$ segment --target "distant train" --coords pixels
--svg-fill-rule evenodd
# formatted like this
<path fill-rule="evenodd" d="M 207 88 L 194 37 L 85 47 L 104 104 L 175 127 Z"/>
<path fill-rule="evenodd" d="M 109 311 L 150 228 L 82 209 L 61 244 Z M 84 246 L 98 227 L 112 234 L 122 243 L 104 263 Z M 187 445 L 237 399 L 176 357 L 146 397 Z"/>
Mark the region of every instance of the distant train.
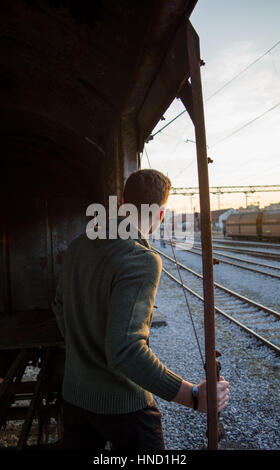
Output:
<path fill-rule="evenodd" d="M 275 211 L 263 211 L 238 213 L 232 214 L 226 219 L 225 226 L 225 236 L 231 237 L 237 239 L 259 239 L 263 240 L 267 239 L 272 240 L 280 240 L 280 210 Z"/>

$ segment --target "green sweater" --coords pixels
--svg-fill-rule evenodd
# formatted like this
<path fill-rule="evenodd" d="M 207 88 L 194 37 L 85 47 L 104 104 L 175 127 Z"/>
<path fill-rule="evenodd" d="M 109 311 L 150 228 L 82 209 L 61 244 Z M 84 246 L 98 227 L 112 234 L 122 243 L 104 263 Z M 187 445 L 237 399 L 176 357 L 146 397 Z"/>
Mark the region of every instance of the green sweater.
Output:
<path fill-rule="evenodd" d="M 148 341 L 154 302 L 161 271 L 161 257 L 150 250 L 149 244 L 140 231 L 137 239 L 102 239 L 90 240 L 85 233 L 74 240 L 64 254 L 62 266 L 53 308 L 61 332 L 65 340 L 66 356 L 62 395 L 66 401 L 93 412 L 105 414 L 115 414 L 132 412 L 143 408 L 152 403 L 154 394 L 168 401 L 175 397 L 181 385 L 182 378 L 168 369 L 157 357 L 148 345 Z"/>

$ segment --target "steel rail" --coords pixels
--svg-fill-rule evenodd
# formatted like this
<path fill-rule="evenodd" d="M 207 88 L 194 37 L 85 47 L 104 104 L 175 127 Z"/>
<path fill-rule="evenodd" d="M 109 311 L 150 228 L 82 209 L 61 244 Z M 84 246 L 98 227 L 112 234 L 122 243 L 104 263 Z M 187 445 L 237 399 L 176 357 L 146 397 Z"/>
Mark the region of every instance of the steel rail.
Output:
<path fill-rule="evenodd" d="M 280 275 L 275 274 L 260 270 L 251 268 L 247 266 L 240 265 L 240 264 L 229 261 L 219 258 L 216 257 L 214 258 L 220 262 L 234 266 L 243 269 L 259 274 L 268 276 L 274 278 L 279 279 L 280 281 Z M 246 263 L 258 265 L 274 269 L 280 271 L 279 267 L 270 266 L 272 265 L 267 265 L 242 259 L 229 256 L 230 255 L 225 255 L 214 250 L 212 254 L 218 254 L 222 256 L 223 256 Z M 201 248 L 193 248 L 195 249 L 184 250 L 191 253 L 201 256 L 201 253 L 198 253 L 192 250 L 201 250 Z M 175 245 L 180 247 L 180 243 L 175 243 L 177 244 Z"/>
<path fill-rule="evenodd" d="M 244 250 L 244 249 L 219 246 L 218 246 L 214 244 L 214 249 L 217 248 L 220 250 L 225 251 L 229 251 L 238 253 L 243 254 L 245 254 L 257 257 L 269 259 L 274 259 L 278 261 L 280 261 L 280 253 L 273 253 L 269 252 L 267 253 L 259 251 L 249 250 Z M 196 247 L 196 245 L 193 246 Z"/>
<path fill-rule="evenodd" d="M 246 263 L 260 266 L 280 271 L 280 267 L 255 261 L 249 260 L 250 259 L 239 258 L 235 256 L 227 255 L 219 252 L 214 249 L 214 251 L 215 253 L 227 258 L 233 259 L 239 261 L 246 262 Z M 184 242 L 180 242 L 178 243 L 184 244 Z M 202 248 L 196 248 L 200 250 Z"/>
<path fill-rule="evenodd" d="M 280 319 L 280 313 L 276 311 L 245 297 L 238 293 L 227 288 L 215 282 L 214 281 L 214 286 L 221 290 L 222 290 L 232 296 L 246 303 L 251 305 L 259 310 L 265 311 L 265 312 L 275 316 L 278 319 Z M 178 266 L 194 275 L 195 276 L 201 279 L 203 279 L 202 275 L 189 268 L 183 264 L 178 261 L 177 262 Z M 176 262 L 169 256 L 164 253 L 160 250 L 154 247 L 152 248 L 174 264 Z"/>
<path fill-rule="evenodd" d="M 264 344 L 275 352 L 279 355 L 280 355 L 280 347 L 277 346 L 266 339 L 254 331 L 225 312 L 218 307 L 215 306 L 215 311 L 228 319 L 237 325 L 242 329 L 252 336 L 259 340 Z M 183 283 L 183 284 L 174 276 L 168 271 L 163 267 L 162 269 L 168 276 L 185 289 L 197 298 L 203 302 L 205 302 L 204 301 L 203 297 L 191 289 Z"/>
<path fill-rule="evenodd" d="M 259 340 L 264 344 L 275 352 L 280 356 L 280 347 L 272 343 L 267 339 L 260 335 L 255 331 L 250 328 L 237 320 L 227 313 L 215 305 L 215 311 L 228 319 L 237 325 L 249 334 Z M 220 288 L 221 288 L 227 292 L 231 295 L 237 296 L 242 301 L 250 304 L 258 309 L 274 315 L 280 320 L 280 314 L 277 312 L 261 305 L 234 292 L 218 284 L 214 286 Z M 204 302 L 204 298 L 199 294 L 189 287 L 182 283 L 165 268 L 163 267 L 162 269 L 167 275 L 191 294 L 203 302 Z M 200 278 L 203 277 L 198 273 L 196 273 L 192 270 L 183 265 L 177 261 L 177 265 L 190 272 Z M 174 263 L 173 259 L 164 253 L 157 249 L 153 247 L 154 250 L 165 257 L 170 261 Z"/>
<path fill-rule="evenodd" d="M 248 263 L 249 264 L 255 265 L 263 267 L 270 269 L 273 269 L 277 271 L 280 271 L 280 268 L 276 266 L 268 264 L 258 262 L 247 259 L 240 258 L 229 255 L 224 254 L 217 251 L 213 251 L 217 254 L 227 258 L 239 261 Z"/>
<path fill-rule="evenodd" d="M 280 243 L 276 241 L 274 243 L 273 241 L 267 242 L 258 241 L 244 240 L 230 239 L 232 238 L 217 237 L 219 238 L 213 238 L 213 243 L 221 243 L 229 246 L 232 245 L 249 247 L 274 249 L 275 250 L 280 250 Z"/>

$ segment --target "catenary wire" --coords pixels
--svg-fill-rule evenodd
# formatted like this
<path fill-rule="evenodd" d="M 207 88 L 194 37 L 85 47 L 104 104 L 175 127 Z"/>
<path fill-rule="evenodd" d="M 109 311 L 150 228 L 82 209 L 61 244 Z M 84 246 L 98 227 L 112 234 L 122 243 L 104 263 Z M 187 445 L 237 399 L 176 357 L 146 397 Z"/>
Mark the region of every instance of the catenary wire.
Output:
<path fill-rule="evenodd" d="M 205 99 L 205 103 L 211 99 L 224 89 L 224 88 L 230 84 L 239 77 L 250 68 L 258 62 L 265 56 L 270 53 L 275 48 L 280 44 L 280 41 L 277 41 L 273 46 L 260 56 L 252 62 L 249 64 L 237 74 L 233 77 L 221 87 L 218 89 L 212 94 Z M 164 129 L 171 124 L 182 115 L 187 111 L 185 110 L 184 110 L 176 116 L 151 136 L 152 137 L 154 137 Z"/>
<path fill-rule="evenodd" d="M 277 108 L 280 104 L 280 102 L 279 102 L 273 106 L 259 115 L 249 121 L 223 138 L 217 141 L 209 147 L 211 147 L 212 148 L 223 141 L 228 139 L 245 128 L 264 116 L 265 115 Z"/>

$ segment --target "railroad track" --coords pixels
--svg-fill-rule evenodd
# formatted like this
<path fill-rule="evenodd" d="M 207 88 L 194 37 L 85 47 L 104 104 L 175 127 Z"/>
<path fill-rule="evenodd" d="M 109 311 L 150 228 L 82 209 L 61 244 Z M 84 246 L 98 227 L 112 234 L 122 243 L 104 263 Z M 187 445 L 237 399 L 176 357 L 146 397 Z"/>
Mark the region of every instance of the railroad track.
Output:
<path fill-rule="evenodd" d="M 222 259 L 215 256 L 215 259 L 222 263 L 228 264 L 239 268 L 270 277 L 280 280 L 280 269 L 279 267 L 262 263 L 246 259 L 230 256 L 217 251 L 214 248 L 213 253 L 215 255 L 219 255 L 223 257 Z M 179 242 L 173 241 L 172 244 L 177 247 L 181 249 L 197 255 L 201 256 L 203 250 L 199 247 L 191 249 L 187 248 L 183 242 Z M 241 263 L 250 264 L 254 266 L 260 266 L 267 269 L 273 269 L 274 273 L 269 272 L 247 266 L 240 264 Z M 227 260 L 223 259 L 227 257 Z M 171 242 L 166 242 L 169 244 Z"/>
<path fill-rule="evenodd" d="M 217 283 L 214 283 L 215 293 L 215 311 L 237 325 L 243 330 L 260 341 L 280 356 L 280 313 L 243 296 Z M 163 271 L 173 280 L 197 298 L 203 302 L 203 284 L 202 282 L 203 276 L 177 261 L 178 267 L 184 270 L 185 275 L 187 276 L 182 285 L 179 279 L 178 279 L 163 266 Z M 176 264 L 176 260 L 153 246 L 153 250 L 159 254 L 171 263 Z"/>
<path fill-rule="evenodd" d="M 249 247 L 262 248 L 276 250 L 280 250 L 280 243 L 278 242 L 265 242 L 246 240 L 239 240 L 221 237 L 222 238 L 217 238 L 213 237 L 213 243 L 221 243 L 225 245 L 231 246 L 245 246 Z"/>
<path fill-rule="evenodd" d="M 219 250 L 229 252 L 243 254 L 259 258 L 268 259 L 279 261 L 280 261 L 280 251 L 279 253 L 273 252 L 267 252 L 250 249 L 246 249 L 234 247 L 227 246 L 227 247 L 214 243 L 213 246 L 214 248 L 218 248 Z M 195 242 L 194 246 L 195 248 L 199 248 L 201 247 L 201 243 L 197 242 Z"/>

